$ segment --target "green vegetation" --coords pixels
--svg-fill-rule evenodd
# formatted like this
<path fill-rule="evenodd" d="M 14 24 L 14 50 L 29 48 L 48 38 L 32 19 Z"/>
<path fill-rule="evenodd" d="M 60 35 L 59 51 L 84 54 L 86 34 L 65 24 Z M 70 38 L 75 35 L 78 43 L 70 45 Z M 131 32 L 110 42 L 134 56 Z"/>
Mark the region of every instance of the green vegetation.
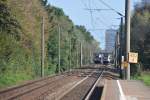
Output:
<path fill-rule="evenodd" d="M 30 76 L 32 75 L 28 75 L 25 73 L 15 73 L 11 74 L 13 73 L 10 73 L 2 75 L 0 77 L 0 88 L 6 88 L 4 87 L 14 85 L 20 83 L 25 80 L 27 80 L 34 79 Z"/>
<path fill-rule="evenodd" d="M 131 42 L 131 52 L 134 52 L 138 53 L 138 63 L 136 64 L 131 64 L 130 70 L 131 72 L 131 77 L 135 77 L 140 76 L 142 71 L 149 71 L 150 69 L 150 43 L 149 45 L 150 39 L 150 4 L 148 3 L 144 3 L 144 0 L 140 0 L 142 1 L 136 4 L 135 5 L 131 18 Z M 126 49 L 125 46 L 125 33 L 123 34 L 123 38 L 121 42 L 123 43 L 122 46 L 123 50 L 122 52 L 124 56 L 125 54 Z M 125 26 L 126 25 L 122 25 L 123 29 L 122 31 L 125 32 Z M 121 25 L 119 29 L 121 31 Z"/>
<path fill-rule="evenodd" d="M 136 64 L 131 64 L 130 70 L 131 72 L 131 77 L 134 79 L 140 79 L 144 78 L 143 74 L 140 74 L 144 71 L 148 71 L 149 73 L 150 67 L 150 3 L 145 3 L 144 1 L 146 0 L 140 0 L 142 1 L 136 4 L 135 3 L 135 7 L 132 14 L 131 21 L 131 52 L 137 52 L 139 57 L 138 58 L 138 63 Z M 124 46 L 123 47 L 123 54 L 126 50 L 124 49 L 126 49 L 124 43 L 125 43 L 125 39 L 122 40 Z M 125 27 L 123 24 L 123 31 L 125 31 Z M 124 39 L 125 38 L 125 34 L 123 34 Z M 120 27 L 119 31 L 121 29 L 121 25 Z M 137 78 L 138 77 L 140 78 Z"/>
<path fill-rule="evenodd" d="M 42 17 L 46 18 L 45 19 L 45 38 L 46 36 L 45 43 L 45 75 L 49 75 L 54 74 L 58 72 L 58 29 L 60 28 L 60 35 L 61 65 L 61 71 L 65 71 L 71 68 L 79 67 L 80 49 L 80 43 L 84 44 L 83 45 L 83 64 L 87 64 L 91 61 L 90 57 L 92 53 L 97 51 L 99 49 L 98 46 L 99 44 L 83 26 L 74 25 L 70 18 L 66 16 L 62 9 L 53 6 L 49 4 L 47 4 L 47 0 L 1 0 L 0 3 L 0 88 L 12 85 L 17 84 L 25 80 L 34 79 L 40 77 L 40 65 L 41 67 L 40 58 L 40 48 L 41 42 L 40 44 L 41 34 L 41 25 Z"/>
<path fill-rule="evenodd" d="M 141 2 L 141 3 L 136 4 L 133 16 L 132 15 L 131 26 L 131 51 L 136 52 L 140 53 L 139 54 L 139 63 L 141 67 L 141 70 L 149 70 L 150 68 L 150 46 L 149 41 L 150 43 L 150 4 Z M 138 63 L 137 65 L 133 64 L 131 66 L 131 74 L 134 75 L 132 76 L 137 75 L 138 71 Z M 139 73 L 138 75 L 140 75 Z"/>
<path fill-rule="evenodd" d="M 148 70 L 150 69 L 150 43 L 149 45 L 150 41 L 150 4 L 146 3 L 148 4 L 143 3 L 139 3 L 135 6 L 135 10 L 132 18 L 131 25 L 131 50 L 135 52 L 138 52 L 139 54 L 139 64 L 131 64 L 131 74 L 133 79 L 139 80 L 143 81 L 146 85 L 150 86 L 150 74 Z M 147 72 L 142 72 L 142 71 L 146 71 Z"/>
<path fill-rule="evenodd" d="M 83 43 L 83 51 L 87 50 L 86 51 L 83 55 L 85 55 L 83 61 L 84 64 L 86 64 L 89 62 L 89 58 L 90 50 L 93 52 L 95 52 L 97 50 L 98 46 L 98 44 L 91 35 L 85 28 L 84 26 L 75 26 L 68 16 L 65 15 L 62 9 L 49 5 L 48 5 L 45 7 L 48 13 L 50 23 L 53 23 L 49 28 L 50 35 L 49 35 L 47 47 L 48 55 L 48 69 L 52 69 L 50 68 L 56 69 L 56 72 L 58 72 L 58 46 L 59 41 L 58 39 L 59 33 L 58 33 L 60 28 L 60 47 L 61 53 L 60 51 L 61 59 L 61 71 L 65 71 L 66 70 L 70 67 L 79 67 L 79 61 L 78 61 L 80 57 L 80 43 Z M 94 48 L 96 49 L 93 49 Z"/>
<path fill-rule="evenodd" d="M 144 72 L 140 75 L 142 76 L 136 76 L 132 78 L 135 79 L 142 80 L 146 85 L 150 86 L 150 73 L 148 72 Z"/>

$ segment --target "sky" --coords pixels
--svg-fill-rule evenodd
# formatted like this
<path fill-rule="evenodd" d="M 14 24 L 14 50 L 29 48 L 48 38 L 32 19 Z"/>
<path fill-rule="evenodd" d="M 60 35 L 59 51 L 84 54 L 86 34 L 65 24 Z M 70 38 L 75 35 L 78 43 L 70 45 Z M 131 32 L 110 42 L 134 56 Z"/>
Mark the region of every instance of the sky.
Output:
<path fill-rule="evenodd" d="M 68 17 L 73 21 L 75 25 L 83 25 L 85 26 L 87 30 L 89 30 L 96 40 L 100 42 L 100 46 L 103 50 L 105 47 L 105 33 L 106 29 L 111 29 L 109 28 L 116 29 L 119 27 L 120 21 L 120 17 L 118 14 L 111 10 L 106 10 L 109 9 L 109 8 L 104 5 L 104 4 L 100 2 L 101 0 L 48 0 L 48 1 L 50 4 L 63 9 L 63 10 Z M 114 9 L 124 15 L 125 15 L 124 8 L 125 10 L 125 0 L 102 0 L 106 3 Z M 131 0 L 131 4 L 132 10 L 133 10 L 135 3 L 140 2 L 140 0 Z M 94 10 L 87 10 L 89 9 L 107 9 L 105 10 L 98 11 Z"/>

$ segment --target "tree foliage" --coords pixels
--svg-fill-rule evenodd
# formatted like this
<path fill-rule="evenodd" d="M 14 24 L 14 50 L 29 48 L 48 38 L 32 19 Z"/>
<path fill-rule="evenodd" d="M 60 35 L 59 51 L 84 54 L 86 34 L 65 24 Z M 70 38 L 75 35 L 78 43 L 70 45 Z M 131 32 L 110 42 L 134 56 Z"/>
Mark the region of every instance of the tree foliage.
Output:
<path fill-rule="evenodd" d="M 150 46 L 149 42 L 150 42 L 149 40 L 150 38 L 149 39 L 150 35 L 149 37 L 150 31 L 150 5 L 149 3 L 145 3 L 141 2 L 143 3 L 138 3 L 135 7 L 134 13 L 132 18 L 131 27 L 131 47 L 132 51 L 134 51 L 139 53 L 139 62 L 143 64 L 143 68 L 146 68 L 148 65 L 150 69 L 150 61 L 149 57 L 150 55 L 150 51 L 148 50 L 150 50 L 149 46 Z"/>
<path fill-rule="evenodd" d="M 49 75 L 53 73 L 53 74 L 58 72 L 58 48 L 59 27 L 60 29 L 60 59 L 61 71 L 65 71 L 71 68 L 79 67 L 80 53 L 80 45 L 82 42 L 83 48 L 83 64 L 87 64 L 91 61 L 90 59 L 91 53 L 95 52 L 99 49 L 98 46 L 98 42 L 92 37 L 90 32 L 88 32 L 84 26 L 79 26 L 74 24 L 70 18 L 65 14 L 61 8 L 58 8 L 47 3 L 47 0 L 0 0 L 0 87 L 6 85 L 15 84 L 21 80 L 25 80 L 39 77 L 40 73 L 41 64 L 40 59 L 40 48 L 41 42 L 40 44 L 41 32 L 41 18 L 44 17 L 45 19 L 45 68 L 44 66 L 45 75 Z M 32 3 L 28 5 L 31 1 Z"/>
<path fill-rule="evenodd" d="M 48 0 L 40 0 L 41 4 L 44 6 L 46 6 L 48 2 Z"/>
<path fill-rule="evenodd" d="M 84 55 L 83 63 L 86 65 L 89 60 L 90 56 L 89 58 L 90 49 L 92 49 L 95 45 L 95 49 L 99 48 L 98 47 L 97 44 L 94 39 L 90 32 L 88 32 L 84 26 L 82 26 L 74 25 L 72 21 L 70 20 L 68 16 L 65 15 L 62 9 L 49 5 L 47 5 L 46 8 L 47 11 L 49 16 L 49 22 L 52 24 L 48 27 L 50 28 L 50 33 L 48 43 L 48 59 L 52 59 L 50 60 L 49 61 L 50 65 L 57 66 L 58 68 L 58 46 L 59 40 L 58 42 L 59 29 L 60 27 L 61 40 L 60 38 L 61 44 L 60 43 L 61 57 L 61 69 L 62 71 L 66 70 L 70 67 L 75 67 L 78 65 L 79 65 L 80 51 L 80 43 L 82 42 L 84 46 L 83 48 L 84 52 L 86 50 L 83 55 Z M 91 52 L 94 52 L 94 50 L 91 50 Z M 48 66 L 51 67 L 53 66 Z M 57 67 L 56 69 L 58 69 Z"/>
<path fill-rule="evenodd" d="M 7 34 L 9 34 L 13 36 L 17 39 L 20 39 L 20 36 L 19 36 L 21 33 L 21 27 L 16 19 L 12 17 L 14 16 L 11 15 L 11 13 L 8 7 L 7 6 L 5 1 L 0 1 L 0 30 L 2 34 L 3 32 Z"/>

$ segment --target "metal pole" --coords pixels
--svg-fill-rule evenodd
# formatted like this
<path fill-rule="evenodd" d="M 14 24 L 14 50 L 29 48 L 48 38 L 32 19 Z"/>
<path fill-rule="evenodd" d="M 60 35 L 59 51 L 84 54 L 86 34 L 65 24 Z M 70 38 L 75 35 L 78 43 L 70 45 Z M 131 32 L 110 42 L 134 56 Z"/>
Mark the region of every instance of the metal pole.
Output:
<path fill-rule="evenodd" d="M 90 46 L 87 48 L 89 48 L 88 57 L 88 63 L 90 66 L 90 58 L 91 54 L 89 53 L 91 53 Z"/>
<path fill-rule="evenodd" d="M 89 50 L 89 45 L 87 43 L 87 55 L 86 53 L 87 57 L 87 62 L 86 62 L 88 66 L 89 64 L 89 54 L 90 48 Z"/>
<path fill-rule="evenodd" d="M 44 41 L 45 41 L 44 38 L 44 17 L 42 17 L 42 26 L 41 39 L 41 77 L 44 77 L 44 44 L 45 46 Z"/>
<path fill-rule="evenodd" d="M 91 64 L 92 63 L 91 58 L 92 58 L 91 53 L 91 47 L 90 49 L 89 60 L 89 64 Z"/>
<path fill-rule="evenodd" d="M 60 73 L 60 34 L 61 28 L 60 30 L 60 25 L 58 25 L 58 39 L 59 37 L 58 43 L 59 41 L 58 46 L 59 46 L 58 49 L 58 73 Z"/>
<path fill-rule="evenodd" d="M 126 40 L 126 61 L 128 61 L 128 54 L 130 51 L 130 15 L 131 17 L 130 11 L 131 7 L 130 9 L 130 4 L 131 0 L 126 0 L 125 7 L 126 7 L 125 10 L 125 23 L 126 21 L 125 26 Z M 127 73 L 127 79 L 130 80 L 130 65 L 128 62 Z"/>
<path fill-rule="evenodd" d="M 119 52 L 120 56 L 118 57 L 120 57 L 120 61 L 118 62 L 120 62 L 120 66 L 121 66 L 122 58 L 123 53 L 122 55 L 123 47 L 123 17 L 121 17 L 121 21 L 120 30 L 120 51 Z"/>
<path fill-rule="evenodd" d="M 117 69 L 117 33 L 116 33 L 115 46 L 115 66 Z"/>
<path fill-rule="evenodd" d="M 121 55 L 119 55 L 120 45 L 120 37 L 119 39 L 120 36 L 118 31 L 117 34 L 117 67 L 119 68 L 118 64 L 119 66 L 120 64 L 120 60 L 119 56 Z"/>
<path fill-rule="evenodd" d="M 116 38 L 115 40 L 115 44 L 114 49 L 115 47 L 114 52 L 114 63 L 116 68 Z"/>
<path fill-rule="evenodd" d="M 82 56 L 83 58 L 82 51 L 82 42 L 80 45 L 80 67 L 82 67 L 82 58 L 83 60 Z"/>
<path fill-rule="evenodd" d="M 123 39 L 124 41 L 123 36 L 123 16 L 121 17 L 120 30 L 120 46 L 119 53 L 119 57 L 120 71 L 120 78 L 124 77 L 122 75 L 122 67 L 121 69 L 122 65 L 122 58 L 123 52 L 122 54 L 123 48 Z"/>
<path fill-rule="evenodd" d="M 87 52 L 85 54 L 85 59 L 86 57 L 85 64 L 86 65 L 88 65 L 89 61 L 88 63 L 89 55 L 89 48 L 87 43 L 87 47 L 86 45 L 87 49 L 86 50 Z"/>
<path fill-rule="evenodd" d="M 78 69 L 78 58 L 79 60 L 78 55 L 78 43 L 77 46 L 77 52 L 76 56 L 77 62 L 77 66 L 76 66 Z"/>
<path fill-rule="evenodd" d="M 71 36 L 70 39 L 70 63 L 69 72 L 70 70 L 72 66 L 71 66 L 72 64 L 71 61 L 72 63 L 71 58 L 71 54 L 72 56 L 71 49 L 72 49 L 71 44 Z"/>

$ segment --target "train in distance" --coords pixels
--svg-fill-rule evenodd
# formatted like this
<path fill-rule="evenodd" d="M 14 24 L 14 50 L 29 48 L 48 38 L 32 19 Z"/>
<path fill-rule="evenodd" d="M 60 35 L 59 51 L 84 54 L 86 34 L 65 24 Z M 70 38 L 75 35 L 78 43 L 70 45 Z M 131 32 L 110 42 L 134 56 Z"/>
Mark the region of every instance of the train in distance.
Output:
<path fill-rule="evenodd" d="M 94 54 L 94 59 L 93 60 L 95 64 L 105 64 L 105 65 L 109 64 L 113 62 L 112 59 L 112 54 L 108 53 L 96 53 L 98 54 Z"/>

